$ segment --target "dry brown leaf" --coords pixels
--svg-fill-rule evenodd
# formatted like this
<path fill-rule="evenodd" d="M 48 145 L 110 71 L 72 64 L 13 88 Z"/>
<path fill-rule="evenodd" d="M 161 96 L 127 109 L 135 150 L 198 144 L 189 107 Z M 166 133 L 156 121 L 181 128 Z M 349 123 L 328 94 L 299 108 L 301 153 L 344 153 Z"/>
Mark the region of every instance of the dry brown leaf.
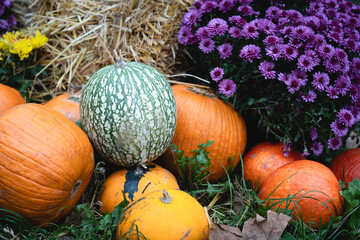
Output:
<path fill-rule="evenodd" d="M 247 220 L 244 224 L 242 232 L 239 228 L 226 225 L 214 224 L 214 228 L 210 230 L 209 240 L 279 240 L 288 223 L 291 218 L 288 216 L 282 213 L 279 214 L 270 210 L 267 213 L 267 218 L 265 218 L 257 214 L 256 214 L 255 218 L 251 218 Z"/>
<path fill-rule="evenodd" d="M 269 240 L 276 240 L 280 239 L 282 234 L 286 227 L 291 217 L 286 215 L 282 213 L 279 214 L 270 210 L 267 213 L 267 217 L 266 219 L 261 216 L 256 214 L 255 218 L 251 218 L 246 221 L 243 226 L 242 233 L 243 239 Z"/>
<path fill-rule="evenodd" d="M 209 240 L 239 240 L 243 239 L 241 236 L 241 232 L 239 228 L 226 225 L 216 224 L 214 224 L 214 226 L 210 231 Z"/>

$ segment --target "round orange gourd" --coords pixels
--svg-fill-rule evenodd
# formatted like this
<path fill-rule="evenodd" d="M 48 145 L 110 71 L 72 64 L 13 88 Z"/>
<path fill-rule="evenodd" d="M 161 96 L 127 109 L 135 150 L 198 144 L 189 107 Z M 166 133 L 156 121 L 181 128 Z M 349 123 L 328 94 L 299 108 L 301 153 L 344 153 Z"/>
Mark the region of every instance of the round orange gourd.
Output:
<path fill-rule="evenodd" d="M 153 191 L 167 189 L 179 189 L 179 187 L 176 178 L 167 170 L 154 163 L 148 163 L 145 168 L 140 166 L 136 167 L 130 167 L 126 169 L 122 169 L 112 173 L 105 181 L 99 195 L 99 199 L 101 202 L 100 211 L 106 213 L 107 211 L 112 212 L 116 206 L 124 200 L 123 191 L 129 203 L 135 201 Z"/>
<path fill-rule="evenodd" d="M 17 106 L 4 113 L 0 118 L 0 208 L 8 209 L 19 214 L 35 225 L 41 225 L 50 222 L 57 222 L 69 213 L 80 197 L 89 183 L 94 169 L 93 148 L 87 136 L 77 125 L 60 113 L 43 105 L 29 103 Z"/>
<path fill-rule="evenodd" d="M 329 168 L 319 162 L 308 160 L 299 160 L 284 165 L 279 168 L 265 180 L 259 192 L 258 198 L 264 200 L 264 204 L 269 204 L 273 210 L 282 209 L 286 209 L 293 210 L 292 214 L 294 218 L 303 220 L 305 224 L 313 228 L 319 227 L 321 218 L 321 224 L 327 223 L 332 216 L 340 216 L 343 212 L 343 199 L 341 195 L 341 190 L 340 185 L 335 176 Z"/>
<path fill-rule="evenodd" d="M 122 213 L 117 228 L 116 239 L 120 240 L 123 236 L 127 239 L 137 239 L 140 233 L 148 239 L 194 240 L 203 240 L 208 239 L 210 230 L 208 217 L 206 210 L 197 200 L 187 193 L 181 190 L 170 189 L 165 191 L 158 190 L 151 193 L 129 205 Z"/>
<path fill-rule="evenodd" d="M 300 152 L 293 149 L 284 154 L 284 143 L 282 142 L 277 143 L 269 142 L 262 142 L 252 147 L 245 155 L 243 161 L 243 166 L 244 176 L 245 180 L 249 180 L 254 188 L 259 189 L 263 183 L 266 178 L 278 168 L 284 164 L 292 162 L 296 160 L 305 159 Z"/>
<path fill-rule="evenodd" d="M 23 97 L 21 96 L 20 92 L 16 90 L 16 89 L 6 85 L 0 83 L 0 115 L 2 114 L 9 109 L 15 106 L 25 103 L 25 101 Z"/>
<path fill-rule="evenodd" d="M 176 102 L 177 112 L 177 123 L 174 137 L 172 143 L 178 146 L 180 150 L 184 151 L 184 156 L 193 156 L 192 151 L 198 148 L 199 145 L 207 141 L 215 141 L 207 148 L 211 162 L 208 179 L 211 182 L 216 182 L 227 174 L 223 168 L 236 167 L 240 160 L 240 154 L 244 153 L 247 141 L 247 135 L 245 122 L 242 116 L 237 113 L 230 103 L 226 104 L 211 93 L 206 91 L 181 85 L 173 85 L 172 88 Z M 165 168 L 170 169 L 176 176 L 177 170 L 174 164 L 174 156 L 169 148 L 164 155 L 164 164 Z"/>
<path fill-rule="evenodd" d="M 81 92 L 77 92 L 79 93 L 65 93 L 57 96 L 53 98 L 44 104 L 44 105 L 49 107 L 63 114 L 70 119 L 75 123 L 80 119 L 80 103 L 79 103 Z"/>
<path fill-rule="evenodd" d="M 330 164 L 330 168 L 334 173 L 338 180 L 340 180 L 344 182 L 345 183 L 349 183 L 356 178 L 360 180 L 360 148 L 354 148 L 352 149 L 348 149 L 340 153 L 334 157 Z"/>

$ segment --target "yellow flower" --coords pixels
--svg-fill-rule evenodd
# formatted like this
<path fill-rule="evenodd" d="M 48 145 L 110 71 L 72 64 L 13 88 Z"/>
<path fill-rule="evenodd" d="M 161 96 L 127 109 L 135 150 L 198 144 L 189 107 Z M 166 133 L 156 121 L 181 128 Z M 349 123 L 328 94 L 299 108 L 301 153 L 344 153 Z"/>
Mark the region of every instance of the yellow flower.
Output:
<path fill-rule="evenodd" d="M 10 50 L 10 52 L 14 54 L 18 54 L 18 57 L 19 55 L 21 61 L 29 56 L 29 54 L 32 50 L 33 49 L 30 43 L 25 39 L 20 39 L 20 40 L 15 42 Z"/>
<path fill-rule="evenodd" d="M 37 48 L 39 48 L 45 44 L 48 40 L 49 39 L 45 36 L 40 34 L 39 30 L 37 30 L 36 33 L 35 37 L 30 37 L 29 41 L 31 45 L 34 49 Z"/>
<path fill-rule="evenodd" d="M 3 60 L 2 53 L 0 51 L 0 61 Z"/>
<path fill-rule="evenodd" d="M 19 40 L 21 33 L 18 31 L 14 32 L 7 32 L 3 35 L 3 39 L 6 40 L 9 44 L 13 44 L 15 42 Z"/>

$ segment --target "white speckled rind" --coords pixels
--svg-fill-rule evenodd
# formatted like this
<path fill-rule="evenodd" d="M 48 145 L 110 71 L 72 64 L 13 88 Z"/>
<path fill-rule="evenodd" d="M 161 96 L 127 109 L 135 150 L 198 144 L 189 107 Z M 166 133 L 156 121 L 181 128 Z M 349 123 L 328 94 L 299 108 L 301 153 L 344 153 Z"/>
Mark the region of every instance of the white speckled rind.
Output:
<path fill-rule="evenodd" d="M 175 100 L 170 85 L 162 74 L 153 67 L 140 63 L 134 62 L 130 62 L 118 68 L 113 65 L 106 66 L 99 70 L 89 79 L 82 92 L 80 103 L 80 108 L 81 124 L 95 147 L 108 161 L 124 167 L 136 165 L 152 161 L 161 155 L 170 144 L 175 133 L 176 121 L 176 109 Z"/>

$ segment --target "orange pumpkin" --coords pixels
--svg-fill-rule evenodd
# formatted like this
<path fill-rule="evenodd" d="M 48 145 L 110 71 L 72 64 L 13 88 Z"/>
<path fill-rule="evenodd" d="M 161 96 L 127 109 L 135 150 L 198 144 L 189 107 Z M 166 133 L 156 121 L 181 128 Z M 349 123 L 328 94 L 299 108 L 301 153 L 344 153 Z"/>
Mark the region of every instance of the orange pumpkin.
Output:
<path fill-rule="evenodd" d="M 75 123 L 80 119 L 80 103 L 79 103 L 81 92 L 76 92 L 78 93 L 65 93 L 57 96 L 53 98 L 44 104 L 44 105 L 49 107 L 63 114 Z"/>
<path fill-rule="evenodd" d="M 349 183 L 356 178 L 360 180 L 360 148 L 354 148 L 352 149 L 348 149 L 340 153 L 333 158 L 330 164 L 330 168 L 334 173 L 338 180 L 340 180 L 344 182 L 345 183 Z"/>
<path fill-rule="evenodd" d="M 309 160 L 299 160 L 284 165 L 279 168 L 265 180 L 259 192 L 258 198 L 264 200 L 264 204 L 268 204 L 274 210 L 280 209 L 283 210 L 292 210 L 292 214 L 294 218 L 303 220 L 305 224 L 313 228 L 316 228 L 328 222 L 332 216 L 340 216 L 343 212 L 343 199 L 341 195 L 341 188 L 337 179 L 330 169 L 324 165 L 318 162 Z"/>
<path fill-rule="evenodd" d="M 284 164 L 292 162 L 296 160 L 305 159 L 300 152 L 292 149 L 285 154 L 284 151 L 284 143 L 282 142 L 277 143 L 269 142 L 261 142 L 250 149 L 245 155 L 243 161 L 244 176 L 245 180 L 249 180 L 254 188 L 259 189 L 263 183 L 266 178 L 278 168 Z"/>
<path fill-rule="evenodd" d="M 207 149 L 211 158 L 210 173 L 207 179 L 211 182 L 216 182 L 227 174 L 225 170 L 231 167 L 236 167 L 240 160 L 240 154 L 244 153 L 247 141 L 247 135 L 245 122 L 242 116 L 237 113 L 230 103 L 226 104 L 210 92 L 182 85 L 173 85 L 172 88 L 175 98 L 177 110 L 177 123 L 174 137 L 172 143 L 178 146 L 180 150 L 184 151 L 184 156 L 193 156 L 192 151 L 198 148 L 199 145 L 207 141 L 215 141 Z M 176 175 L 178 171 L 174 162 L 173 154 L 169 148 L 163 156 L 163 166 L 171 171 Z"/>
<path fill-rule="evenodd" d="M 127 239 L 141 239 L 138 234 L 142 234 L 147 239 L 196 240 L 206 240 L 209 236 L 210 226 L 206 209 L 194 198 L 187 193 L 181 190 L 170 189 L 165 191 L 157 190 L 134 202 L 124 209 L 120 217 L 119 224 L 117 227 L 116 239 L 120 240 L 124 237 Z"/>
<path fill-rule="evenodd" d="M 41 225 L 50 222 L 58 222 L 72 210 L 71 206 L 75 205 L 89 183 L 94 169 L 93 148 L 87 136 L 77 125 L 60 113 L 43 105 L 29 103 L 14 107 L 0 117 L 0 208 L 8 209 L 21 215 L 35 225 Z"/>
<path fill-rule="evenodd" d="M 108 211 L 112 212 L 116 206 L 124 200 L 123 191 L 127 199 L 130 203 L 138 199 L 153 191 L 161 189 L 179 189 L 179 187 L 176 178 L 167 170 L 154 163 L 148 163 L 145 168 L 140 166 L 132 168 L 122 169 L 112 173 L 105 181 L 99 195 L 99 199 L 101 202 L 100 210 L 104 213 Z"/>
<path fill-rule="evenodd" d="M 15 106 L 26 103 L 20 92 L 16 90 L 16 89 L 6 85 L 0 83 L 0 115 L 2 114 L 9 109 Z"/>

